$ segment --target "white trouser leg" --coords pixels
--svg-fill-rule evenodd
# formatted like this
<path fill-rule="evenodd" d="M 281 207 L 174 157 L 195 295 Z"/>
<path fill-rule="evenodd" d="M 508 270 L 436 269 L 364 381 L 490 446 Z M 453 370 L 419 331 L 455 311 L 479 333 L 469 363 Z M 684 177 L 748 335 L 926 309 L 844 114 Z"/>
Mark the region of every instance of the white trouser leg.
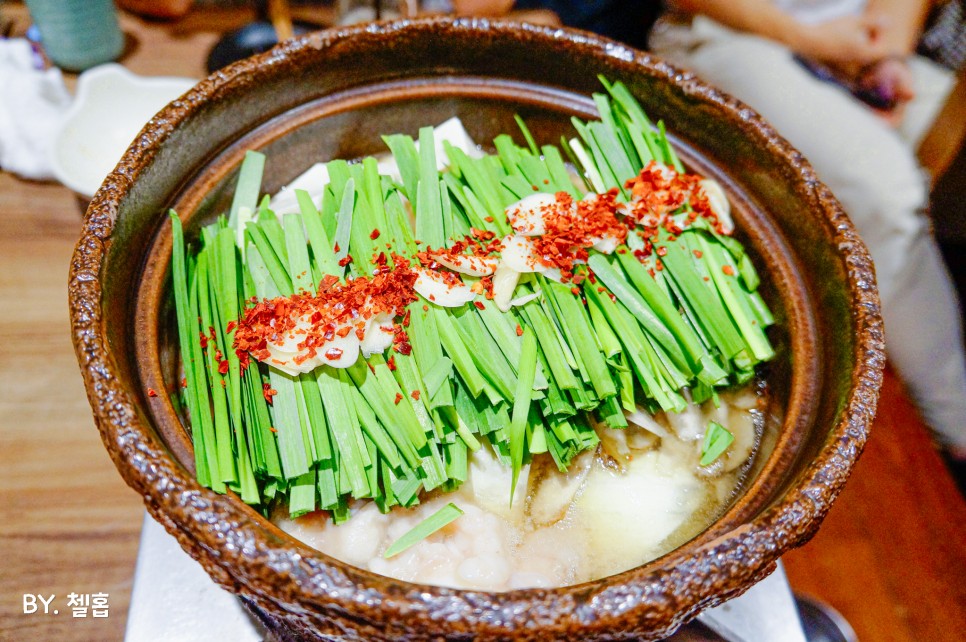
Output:
<path fill-rule="evenodd" d="M 966 448 L 966 377 L 962 355 L 963 338 L 956 292 L 947 272 L 937 245 L 930 235 L 919 235 L 914 241 L 908 253 L 908 269 L 900 273 L 891 297 L 882 300 L 882 313 L 886 327 L 888 355 L 920 406 L 927 423 L 935 429 L 939 438 L 945 445 Z"/>
<path fill-rule="evenodd" d="M 857 227 L 874 260 L 883 309 L 889 355 L 926 418 L 945 444 L 966 445 L 966 372 L 958 303 L 923 213 L 928 198 L 926 183 L 908 144 L 845 91 L 814 78 L 783 46 L 768 40 L 728 30 L 704 18 L 697 18 L 691 27 L 677 26 L 657 30 L 650 39 L 655 52 L 694 72 L 755 108 L 812 163 L 821 180 L 832 189 Z"/>

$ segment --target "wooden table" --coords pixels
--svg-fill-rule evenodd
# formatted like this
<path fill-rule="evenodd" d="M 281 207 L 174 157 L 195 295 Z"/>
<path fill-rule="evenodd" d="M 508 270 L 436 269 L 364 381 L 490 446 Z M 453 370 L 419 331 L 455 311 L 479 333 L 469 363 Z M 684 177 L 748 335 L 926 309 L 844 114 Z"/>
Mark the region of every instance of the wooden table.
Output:
<path fill-rule="evenodd" d="M 92 420 L 70 341 L 66 299 L 67 266 L 82 218 L 72 194 L 59 185 L 25 182 L 0 172 L 0 414 L 0 640 L 114 640 L 122 637 L 132 581 L 142 509 L 139 497 L 125 487 L 102 446 Z M 963 639 L 966 620 L 966 508 L 896 379 L 887 375 L 874 436 L 842 496 L 812 543 L 784 557 L 793 588 L 827 601 L 847 616 L 863 642 L 936 642 Z M 121 23 L 134 44 L 123 62 L 136 73 L 199 76 L 218 23 L 239 24 L 245 16 L 195 14 L 178 24 L 147 23 L 127 16 Z M 65 602 L 69 593 L 109 593 L 109 618 L 73 618 Z M 23 593 L 56 594 L 60 615 L 23 615 Z M 22 6 L 3 6 L 26 27 Z"/>

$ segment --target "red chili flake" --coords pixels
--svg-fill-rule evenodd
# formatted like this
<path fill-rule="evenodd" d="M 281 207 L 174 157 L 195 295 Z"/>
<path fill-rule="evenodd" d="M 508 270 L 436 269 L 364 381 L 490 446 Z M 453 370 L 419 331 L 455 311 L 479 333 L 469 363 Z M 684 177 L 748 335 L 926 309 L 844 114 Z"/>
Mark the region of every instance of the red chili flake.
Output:
<path fill-rule="evenodd" d="M 703 254 L 701 250 L 696 249 L 692 251 L 694 252 L 693 253 L 696 258 L 702 258 Z"/>
<path fill-rule="evenodd" d="M 370 234 L 370 239 L 374 240 L 378 239 L 380 235 L 380 231 L 377 229 L 373 229 L 371 233 Z"/>
<path fill-rule="evenodd" d="M 277 433 L 278 431 L 275 427 L 271 426 L 269 426 L 269 430 L 273 433 Z"/>
<path fill-rule="evenodd" d="M 226 382 L 224 379 L 220 379 L 220 384 L 222 388 L 226 388 Z"/>
<path fill-rule="evenodd" d="M 411 310 L 407 309 L 405 314 L 403 318 L 402 325 L 404 327 L 409 327 L 411 320 Z"/>
<path fill-rule="evenodd" d="M 546 185 L 549 185 L 550 183 L 549 179 L 543 179 L 543 183 Z"/>
<path fill-rule="evenodd" d="M 480 279 L 478 283 L 482 284 L 484 295 L 487 300 L 491 300 L 494 299 L 493 282 L 491 276 L 487 276 Z"/>
<path fill-rule="evenodd" d="M 703 279 L 704 281 L 708 281 L 711 279 L 707 276 L 704 276 Z"/>
<path fill-rule="evenodd" d="M 516 324 L 516 332 L 517 336 L 522 336 L 524 332 L 524 331 L 520 324 Z"/>
<path fill-rule="evenodd" d="M 223 361 L 223 354 L 220 349 L 216 349 L 215 354 L 215 360 L 219 362 Z"/>
<path fill-rule="evenodd" d="M 334 245 L 333 250 L 335 253 L 339 253 L 340 251 L 340 247 L 337 241 Z"/>
<path fill-rule="evenodd" d="M 424 304 L 423 304 L 422 308 L 424 312 L 428 312 L 429 309 L 428 305 Z"/>
<path fill-rule="evenodd" d="M 598 294 L 599 293 L 603 293 L 605 292 L 605 288 L 603 286 L 599 286 L 597 289 Z"/>
<path fill-rule="evenodd" d="M 266 401 L 269 405 L 273 405 L 273 396 L 277 394 L 277 390 L 273 389 L 269 383 L 263 383 L 263 395 Z"/>
<path fill-rule="evenodd" d="M 187 379 L 183 377 L 180 382 L 181 389 L 182 388 L 188 388 Z"/>
<path fill-rule="evenodd" d="M 494 222 L 494 218 L 491 216 L 486 216 L 485 218 L 484 216 L 484 221 L 489 222 L 487 223 L 492 223 Z"/>
<path fill-rule="evenodd" d="M 478 301 L 474 301 L 473 303 L 475 307 L 476 307 L 480 310 L 484 310 L 485 306 L 482 302 Z"/>
<path fill-rule="evenodd" d="M 148 388 L 147 391 L 148 396 L 153 398 L 158 396 L 157 392 L 152 388 Z"/>
<path fill-rule="evenodd" d="M 722 267 L 722 272 L 728 276 L 732 276 L 736 273 L 731 265 L 726 265 Z"/>
<path fill-rule="evenodd" d="M 542 235 L 531 237 L 533 249 L 534 262 L 544 267 L 559 269 L 564 282 L 573 280 L 575 264 L 588 259 L 588 249 L 602 238 L 613 238 L 620 244 L 627 238 L 627 226 L 616 217 L 618 190 L 614 189 L 577 203 L 568 193 L 562 191 L 555 193 L 555 202 L 546 205 L 541 208 L 544 231 Z"/>
<path fill-rule="evenodd" d="M 418 401 L 420 398 L 420 391 L 418 390 L 413 390 L 410 395 L 413 399 Z"/>
<path fill-rule="evenodd" d="M 353 260 L 351 254 L 347 254 L 346 256 L 338 261 L 338 265 L 341 267 L 344 267 L 349 264 Z"/>
<path fill-rule="evenodd" d="M 471 236 L 475 239 L 477 239 L 484 242 L 493 240 L 496 236 L 495 232 L 487 230 L 482 230 L 475 228 L 471 228 Z"/>
<path fill-rule="evenodd" d="M 572 286 L 571 291 L 574 295 L 578 296 L 580 295 L 580 291 L 579 288 L 575 287 L 573 287 Z"/>
<path fill-rule="evenodd" d="M 658 259 L 655 263 L 655 269 L 658 271 L 663 271 L 664 267 L 663 262 L 659 261 Z"/>
<path fill-rule="evenodd" d="M 622 254 L 620 255 L 626 254 L 627 250 L 627 248 L 623 247 L 621 247 L 616 250 L 618 254 Z"/>
<path fill-rule="evenodd" d="M 326 359 L 334 361 L 339 359 L 343 354 L 343 350 L 339 348 L 329 348 L 324 354 Z"/>
<path fill-rule="evenodd" d="M 532 189 L 534 192 L 538 192 L 539 191 L 539 187 L 536 185 L 531 185 Z"/>
<path fill-rule="evenodd" d="M 394 400 L 394 404 L 397 405 L 401 402 L 404 397 L 401 393 L 396 393 L 395 399 Z"/>
<path fill-rule="evenodd" d="M 412 350 L 411 344 L 409 342 L 409 338 L 402 326 L 397 324 L 393 326 L 394 335 L 393 340 L 393 347 L 396 352 L 405 355 L 411 354 Z M 391 365 L 391 369 L 395 369 L 395 361 Z"/>
<path fill-rule="evenodd" d="M 390 355 L 389 359 L 387 361 L 387 367 L 388 367 L 390 371 L 395 371 L 397 366 L 396 365 L 395 359 L 394 355 Z"/>
<path fill-rule="evenodd" d="M 327 275 L 320 284 L 316 294 L 301 292 L 288 297 L 281 297 L 256 303 L 246 311 L 234 334 L 233 347 L 240 358 L 251 356 L 262 361 L 272 360 L 269 344 L 279 344 L 289 338 L 298 338 L 298 357 L 303 361 L 324 351 L 326 343 L 358 327 L 364 332 L 366 322 L 376 314 L 387 313 L 392 316 L 400 313 L 417 298 L 412 288 L 417 276 L 409 267 L 409 262 L 404 259 L 395 263 L 395 269 L 367 277 L 352 278 L 343 283 L 334 275 Z"/>
<path fill-rule="evenodd" d="M 227 360 L 223 360 L 219 362 L 218 373 L 224 375 L 228 373 L 229 369 L 229 364 Z"/>
<path fill-rule="evenodd" d="M 667 247 L 663 246 L 656 248 L 656 251 L 657 255 L 662 257 L 666 255 L 667 253 Z"/>
<path fill-rule="evenodd" d="M 237 326 L 237 322 L 235 321 L 231 321 L 227 324 L 226 329 L 226 334 L 230 334 L 236 327 Z"/>
<path fill-rule="evenodd" d="M 208 344 L 208 338 L 204 333 L 200 333 L 199 337 L 199 341 L 202 349 L 206 348 Z"/>

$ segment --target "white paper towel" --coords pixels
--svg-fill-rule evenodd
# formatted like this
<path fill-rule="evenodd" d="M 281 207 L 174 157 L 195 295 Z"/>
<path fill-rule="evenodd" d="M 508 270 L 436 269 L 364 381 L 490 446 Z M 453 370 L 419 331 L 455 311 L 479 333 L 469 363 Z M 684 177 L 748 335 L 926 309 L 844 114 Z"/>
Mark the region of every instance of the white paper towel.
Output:
<path fill-rule="evenodd" d="M 0 39 L 0 131 L 0 168 L 31 179 L 47 179 L 52 177 L 49 154 L 53 141 L 71 101 L 59 68 L 39 69 L 30 44 L 26 39 Z"/>

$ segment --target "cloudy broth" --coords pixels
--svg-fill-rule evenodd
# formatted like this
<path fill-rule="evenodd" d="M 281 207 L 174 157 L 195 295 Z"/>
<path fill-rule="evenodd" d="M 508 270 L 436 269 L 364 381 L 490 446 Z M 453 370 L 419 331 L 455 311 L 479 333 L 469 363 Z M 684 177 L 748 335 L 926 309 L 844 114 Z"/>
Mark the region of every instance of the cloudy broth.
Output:
<path fill-rule="evenodd" d="M 397 508 L 383 515 L 373 503 L 358 503 L 349 522 L 335 527 L 324 511 L 290 519 L 280 510 L 273 518 L 282 529 L 311 546 L 342 561 L 400 580 L 457 588 L 498 591 L 569 585 L 608 576 L 646 563 L 682 545 L 709 526 L 736 497 L 761 438 L 760 396 L 754 384 L 720 394 L 720 404 L 691 405 L 684 413 L 642 418 L 622 431 L 600 428 L 601 446 L 576 458 L 567 473 L 560 473 L 547 454 L 538 456 L 522 472 L 514 501 L 510 504 L 510 469 L 499 463 L 486 446 L 472 455 L 468 481 L 453 493 L 430 493 L 414 509 Z M 449 525 L 391 559 L 383 559 L 383 552 L 397 539 L 450 501 L 465 513 Z M 719 459 L 705 468 L 699 465 L 702 436 L 711 419 L 723 425 L 735 435 L 735 441 Z"/>

